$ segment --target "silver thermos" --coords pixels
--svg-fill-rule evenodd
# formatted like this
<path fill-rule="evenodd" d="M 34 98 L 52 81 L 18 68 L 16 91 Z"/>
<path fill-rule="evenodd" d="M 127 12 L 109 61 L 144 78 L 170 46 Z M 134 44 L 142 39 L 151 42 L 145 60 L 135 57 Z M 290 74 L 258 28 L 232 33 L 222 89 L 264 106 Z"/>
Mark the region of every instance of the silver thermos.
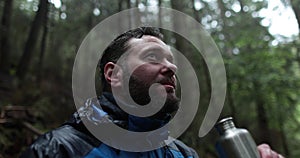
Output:
<path fill-rule="evenodd" d="M 232 117 L 228 117 L 221 120 L 217 123 L 215 127 L 220 135 L 220 137 L 217 142 L 216 147 L 217 150 L 220 158 L 260 158 L 258 150 L 255 142 L 250 134 L 246 129 L 238 128 L 235 127 Z"/>

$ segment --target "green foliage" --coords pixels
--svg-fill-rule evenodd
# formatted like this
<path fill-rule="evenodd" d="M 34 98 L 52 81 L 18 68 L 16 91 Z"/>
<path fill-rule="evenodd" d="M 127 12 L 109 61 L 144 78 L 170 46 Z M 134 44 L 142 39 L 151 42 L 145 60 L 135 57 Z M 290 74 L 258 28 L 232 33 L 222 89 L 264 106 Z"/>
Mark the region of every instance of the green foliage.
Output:
<path fill-rule="evenodd" d="M 268 32 L 268 28 L 261 25 L 261 19 L 258 12 L 267 5 L 267 0 L 218 0 L 224 4 L 223 8 L 214 1 L 200 0 L 202 7 L 199 11 L 192 10 L 192 1 L 184 1 L 175 5 L 191 16 L 199 13 L 201 22 L 211 34 L 223 54 L 227 75 L 228 88 L 226 101 L 222 116 L 233 115 L 238 125 L 249 129 L 258 142 L 263 141 L 259 136 L 264 129 L 259 129 L 258 99 L 263 102 L 262 106 L 266 109 L 265 115 L 267 119 L 271 137 L 275 138 L 270 145 L 276 150 L 293 158 L 299 157 L 300 131 L 300 78 L 299 41 L 294 39 L 289 43 L 280 43 L 276 46 L 270 45 L 275 38 Z M 8 82 L 0 82 L 0 108 L 6 104 L 23 105 L 34 109 L 32 125 L 43 132 L 56 127 L 63 123 L 75 109 L 72 96 L 72 67 L 76 53 L 82 41 L 88 32 L 97 24 L 109 16 L 127 7 L 126 1 L 98 0 L 61 0 L 62 5 L 59 9 L 50 4 L 49 11 L 48 33 L 45 54 L 42 68 L 39 64 L 39 59 L 41 44 L 39 40 L 33 53 L 33 59 L 27 77 L 22 81 L 18 80 L 15 75 L 17 65 L 21 57 L 32 22 L 38 8 L 39 0 L 14 0 L 11 21 L 11 49 L 9 57 L 9 64 Z M 218 134 L 213 130 L 204 138 L 198 138 L 198 131 L 201 124 L 209 102 L 210 96 L 209 76 L 207 76 L 205 64 L 194 48 L 188 43 L 179 43 L 189 49 L 187 56 L 197 72 L 201 89 L 201 98 L 198 113 L 191 126 L 180 138 L 198 151 L 201 157 L 216 157 L 214 143 Z M 0 157 L 16 157 L 36 136 L 19 125 L 7 126 L 0 124 Z M 166 36 L 166 41 L 174 45 L 174 35 L 169 33 Z M 162 6 L 171 7 L 172 0 L 162 0 Z M 149 6 L 149 0 L 140 0 L 139 5 Z M 0 9 L 4 8 L 4 1 L 0 1 Z M 242 4 L 238 3 L 243 1 L 243 8 L 235 9 Z M 136 6 L 135 1 L 131 1 L 131 7 Z M 37 77 L 41 69 L 42 78 Z M 94 13 L 95 8 L 99 10 L 99 14 Z M 13 140 L 19 139 L 18 146 Z M 11 153 L 12 149 L 16 149 L 15 153 Z M 4 13 L 0 12 L 1 18 Z M 40 40 L 42 35 L 38 34 Z M 4 89 L 8 84 L 9 88 Z M 3 77 L 0 73 L 1 81 Z"/>

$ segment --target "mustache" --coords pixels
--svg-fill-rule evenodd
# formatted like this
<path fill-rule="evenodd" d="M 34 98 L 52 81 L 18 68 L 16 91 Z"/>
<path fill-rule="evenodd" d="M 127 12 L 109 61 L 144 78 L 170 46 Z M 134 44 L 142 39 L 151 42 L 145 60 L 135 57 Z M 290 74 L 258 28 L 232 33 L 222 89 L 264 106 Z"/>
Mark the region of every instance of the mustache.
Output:
<path fill-rule="evenodd" d="M 136 83 L 140 83 L 140 84 L 144 85 L 145 88 L 149 88 L 152 84 L 157 83 L 161 84 L 162 85 L 170 85 L 174 87 L 176 90 L 177 85 L 176 82 L 176 78 L 175 76 L 169 77 L 162 77 L 155 80 L 149 82 L 141 80 L 137 77 L 133 75 L 132 75 L 127 78 L 129 80 L 129 84 L 132 85 L 132 84 L 135 85 Z M 129 87 L 131 87 L 130 85 Z"/>
<path fill-rule="evenodd" d="M 165 78 L 159 79 L 153 83 L 159 83 L 163 85 L 170 85 L 174 87 L 175 89 L 176 87 L 176 81 L 175 77 L 171 77 L 169 78 Z"/>

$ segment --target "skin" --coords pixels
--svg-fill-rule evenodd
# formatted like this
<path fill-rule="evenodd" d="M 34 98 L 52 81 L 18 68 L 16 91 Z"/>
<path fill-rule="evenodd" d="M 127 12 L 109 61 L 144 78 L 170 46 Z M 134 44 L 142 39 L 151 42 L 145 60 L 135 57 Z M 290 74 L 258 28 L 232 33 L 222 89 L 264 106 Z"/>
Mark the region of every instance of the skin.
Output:
<path fill-rule="evenodd" d="M 141 38 L 133 38 L 128 41 L 129 48 L 127 52 L 129 52 L 126 58 L 125 66 L 123 65 L 122 67 L 114 63 L 110 62 L 105 65 L 104 70 L 105 77 L 108 82 L 112 88 L 121 93 L 115 95 L 119 98 L 125 101 L 127 96 L 122 92 L 126 92 L 124 84 L 127 84 L 126 80 L 130 80 L 130 86 L 131 90 L 130 93 L 132 92 L 131 96 L 136 96 L 137 100 L 135 100 L 138 104 L 142 105 L 146 104 L 151 100 L 147 99 L 149 87 L 155 83 L 161 84 L 154 87 L 155 93 L 160 97 L 163 93 L 167 93 L 167 101 L 173 101 L 178 100 L 175 94 L 176 86 L 176 82 L 175 73 L 177 69 L 176 65 L 173 62 L 174 58 L 169 46 L 159 39 L 155 37 L 147 35 L 145 35 Z M 143 97 L 140 100 L 138 97 L 139 95 Z"/>
<path fill-rule="evenodd" d="M 125 80 L 129 78 L 128 76 L 131 72 L 136 84 L 143 84 L 143 86 L 133 86 L 134 89 L 138 89 L 136 95 L 146 95 L 143 93 L 148 93 L 149 87 L 154 83 L 159 83 L 163 86 L 156 86 L 155 91 L 159 94 L 166 92 L 167 94 L 167 101 L 170 100 L 172 105 L 175 102 L 179 101 L 175 94 L 176 86 L 176 82 L 175 73 L 177 69 L 176 65 L 173 63 L 174 58 L 170 50 L 169 46 L 159 39 L 155 37 L 147 35 L 145 35 L 141 38 L 133 38 L 128 41 L 129 50 L 128 48 L 129 55 L 126 58 L 126 62 L 125 69 L 113 62 L 109 62 L 105 65 L 104 69 L 104 73 L 106 81 L 114 88 L 118 91 L 123 92 L 124 88 Z M 262 144 L 257 147 L 262 158 L 284 158 L 283 156 L 277 153 L 271 149 L 269 145 L 265 144 Z M 126 101 L 127 96 L 121 93 L 119 93 L 114 96 Z M 177 109 L 173 107 L 166 107 L 167 109 L 171 109 L 170 112 Z M 148 103 L 145 103 L 141 102 L 140 105 Z M 144 96 L 141 100 L 145 100 Z M 146 91 L 142 90 L 146 88 Z"/>
<path fill-rule="evenodd" d="M 261 156 L 261 158 L 285 158 L 280 154 L 279 154 L 271 149 L 271 147 L 267 144 L 262 144 L 257 147 Z"/>
<path fill-rule="evenodd" d="M 133 39 L 129 41 L 130 48 L 128 52 L 132 52 L 128 56 L 128 69 L 133 72 L 132 76 L 139 80 L 144 82 L 147 86 L 151 86 L 154 83 L 159 83 L 163 86 L 158 86 L 156 90 L 159 94 L 163 92 L 162 89 L 163 87 L 165 89 L 169 97 L 176 97 L 175 92 L 176 86 L 176 82 L 175 73 L 177 69 L 176 65 L 173 62 L 174 58 L 168 46 L 160 40 L 154 37 L 150 36 L 144 36 L 140 39 Z"/>

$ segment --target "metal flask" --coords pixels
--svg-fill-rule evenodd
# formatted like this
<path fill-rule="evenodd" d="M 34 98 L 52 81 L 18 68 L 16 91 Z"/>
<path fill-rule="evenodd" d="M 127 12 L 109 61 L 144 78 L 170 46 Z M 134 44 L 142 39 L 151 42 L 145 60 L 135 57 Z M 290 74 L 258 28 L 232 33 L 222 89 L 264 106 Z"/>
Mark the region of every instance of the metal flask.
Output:
<path fill-rule="evenodd" d="M 220 137 L 217 142 L 216 147 L 217 150 L 220 158 L 260 158 L 255 141 L 253 139 L 248 130 L 240 128 L 236 128 L 233 121 L 232 117 L 228 117 L 221 120 L 215 126 L 220 135 Z"/>

